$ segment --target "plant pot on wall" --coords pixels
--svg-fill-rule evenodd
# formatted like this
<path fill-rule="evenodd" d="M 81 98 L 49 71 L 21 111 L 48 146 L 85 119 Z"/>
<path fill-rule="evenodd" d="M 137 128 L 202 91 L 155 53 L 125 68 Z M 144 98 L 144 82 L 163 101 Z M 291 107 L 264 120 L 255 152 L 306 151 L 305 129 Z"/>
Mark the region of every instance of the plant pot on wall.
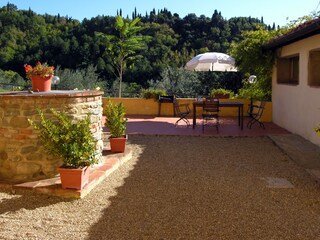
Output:
<path fill-rule="evenodd" d="M 76 189 L 81 190 L 89 181 L 89 175 L 90 171 L 89 167 L 85 166 L 87 167 L 75 169 L 73 168 L 64 168 L 62 167 L 58 168 L 59 174 L 60 172 L 60 176 L 62 187 L 62 188 L 67 189 Z"/>
<path fill-rule="evenodd" d="M 52 76 L 48 77 L 34 76 L 33 75 L 31 79 L 32 81 L 32 90 L 36 92 L 47 92 L 51 91 L 51 84 Z"/>
<path fill-rule="evenodd" d="M 126 143 L 127 139 L 127 135 L 122 136 L 124 137 L 120 137 L 114 138 L 116 137 L 111 137 L 109 138 L 110 144 L 111 152 L 116 153 L 123 153 L 125 150 Z"/>

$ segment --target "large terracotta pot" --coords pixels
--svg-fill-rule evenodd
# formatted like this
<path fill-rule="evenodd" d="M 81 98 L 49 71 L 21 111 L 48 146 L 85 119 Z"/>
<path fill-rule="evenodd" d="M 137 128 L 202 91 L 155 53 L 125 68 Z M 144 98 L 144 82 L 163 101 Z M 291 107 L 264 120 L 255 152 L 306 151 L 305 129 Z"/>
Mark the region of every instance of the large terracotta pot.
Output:
<path fill-rule="evenodd" d="M 68 188 L 81 190 L 89 181 L 89 175 L 90 171 L 89 167 L 85 167 L 81 169 L 64 168 L 60 167 L 58 170 L 60 174 L 61 184 L 62 184 L 62 188 L 66 189 Z"/>
<path fill-rule="evenodd" d="M 109 139 L 110 143 L 111 152 L 118 153 L 123 153 L 125 150 L 126 143 L 127 139 L 127 135 L 126 135 L 122 137 L 114 138 L 110 137 Z"/>
<path fill-rule="evenodd" d="M 51 84 L 52 76 L 48 77 L 34 76 L 32 76 L 32 90 L 36 92 L 46 92 L 51 91 Z"/>

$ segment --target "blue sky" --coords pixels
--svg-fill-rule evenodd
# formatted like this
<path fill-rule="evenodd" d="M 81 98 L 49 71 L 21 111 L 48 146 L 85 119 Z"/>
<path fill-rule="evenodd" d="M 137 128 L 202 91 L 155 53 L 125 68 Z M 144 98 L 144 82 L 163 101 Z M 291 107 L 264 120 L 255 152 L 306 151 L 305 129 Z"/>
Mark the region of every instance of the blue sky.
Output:
<path fill-rule="evenodd" d="M 307 15 L 316 10 L 320 11 L 319 0 L 263 0 L 198 0 L 160 0 L 156 1 L 148 0 L 84 0 L 55 0 L 51 1 L 45 0 L 0 0 L 2 7 L 9 2 L 15 4 L 20 9 L 31 9 L 37 13 L 42 14 L 46 13 L 57 16 L 58 12 L 62 16 L 68 16 L 81 21 L 84 17 L 89 19 L 98 15 L 104 15 L 115 16 L 118 9 L 122 9 L 122 15 L 131 17 L 133 11 L 136 6 L 137 12 L 143 15 L 155 8 L 156 10 L 166 8 L 173 13 L 178 13 L 181 19 L 189 13 L 195 13 L 198 17 L 202 14 L 208 17 L 211 17 L 215 9 L 221 12 L 222 16 L 227 19 L 232 17 L 239 16 L 259 18 L 264 17 L 264 23 L 272 25 L 274 21 L 278 25 L 283 26 L 287 24 L 290 20 L 294 20 L 302 16 Z"/>

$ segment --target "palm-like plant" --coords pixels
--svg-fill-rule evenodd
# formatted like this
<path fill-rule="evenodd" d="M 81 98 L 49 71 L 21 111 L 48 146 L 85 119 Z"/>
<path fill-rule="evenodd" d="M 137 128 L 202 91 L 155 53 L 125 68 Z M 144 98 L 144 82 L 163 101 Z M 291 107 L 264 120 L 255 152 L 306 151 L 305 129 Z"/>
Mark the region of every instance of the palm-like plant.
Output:
<path fill-rule="evenodd" d="M 138 51 L 144 49 L 149 38 L 148 36 L 137 35 L 142 29 L 142 27 L 137 25 L 141 18 L 136 18 L 131 21 L 129 20 L 124 20 L 121 16 L 117 16 L 116 21 L 114 26 L 117 32 L 117 35 L 106 35 L 102 33 L 97 34 L 104 39 L 106 46 L 106 50 L 105 54 L 111 57 L 111 63 L 115 70 L 115 74 L 119 79 L 119 98 L 121 98 L 121 86 L 123 78 L 123 74 L 128 66 L 134 62 L 134 60 L 141 56 L 136 54 Z"/>

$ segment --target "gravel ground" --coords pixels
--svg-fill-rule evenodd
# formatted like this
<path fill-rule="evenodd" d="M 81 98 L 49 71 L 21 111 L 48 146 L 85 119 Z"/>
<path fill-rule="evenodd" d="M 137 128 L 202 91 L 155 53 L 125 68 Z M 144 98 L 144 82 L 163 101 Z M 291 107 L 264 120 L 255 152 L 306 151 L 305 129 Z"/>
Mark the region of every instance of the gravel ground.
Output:
<path fill-rule="evenodd" d="M 320 188 L 305 171 L 294 163 L 266 137 L 241 137 L 235 138 L 207 137 L 130 136 L 130 141 L 134 154 L 133 158 L 107 178 L 84 199 L 71 201 L 59 198 L 23 191 L 12 194 L 4 188 L 0 188 L 0 239 L 113 239 L 260 239 L 320 239 Z M 265 179 L 269 177 L 286 178 L 295 188 L 268 188 Z"/>

